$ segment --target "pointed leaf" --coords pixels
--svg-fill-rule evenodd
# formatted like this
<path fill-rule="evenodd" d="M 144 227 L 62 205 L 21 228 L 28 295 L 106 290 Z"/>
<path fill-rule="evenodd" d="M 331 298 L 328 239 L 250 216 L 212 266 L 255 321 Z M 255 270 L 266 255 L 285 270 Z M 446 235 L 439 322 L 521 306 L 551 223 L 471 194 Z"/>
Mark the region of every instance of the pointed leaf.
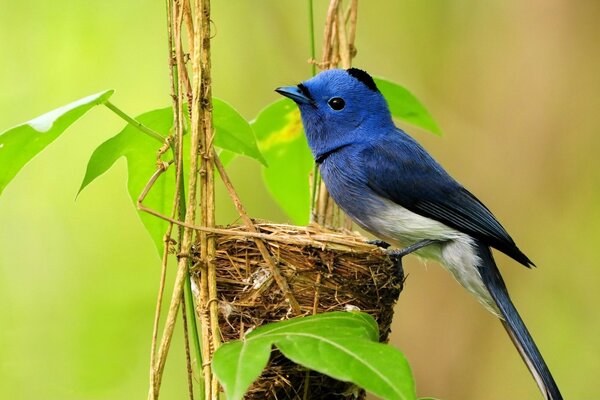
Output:
<path fill-rule="evenodd" d="M 98 147 L 94 152 L 88 163 L 87 170 L 80 188 L 80 192 L 91 182 L 110 168 L 116 160 L 123 156 L 127 159 L 128 171 L 128 191 L 134 205 L 151 176 L 156 170 L 156 151 L 161 145 L 157 141 L 140 131 L 135 126 L 127 125 L 121 132 Z M 214 108 L 213 118 L 215 130 L 215 145 L 223 149 L 223 157 L 226 162 L 231 160 L 233 152 L 243 154 L 256 159 L 264 164 L 264 159 L 258 149 L 252 128 L 231 106 L 221 100 L 213 99 Z M 175 184 L 175 168 L 169 168 L 155 183 L 144 201 L 144 205 L 163 214 L 169 215 L 172 206 Z M 138 122 L 166 137 L 173 126 L 173 115 L 171 107 L 167 107 L 146 112 L 135 118 Z M 164 233 L 167 225 L 165 221 L 140 211 L 140 218 L 153 240 L 159 253 L 162 253 Z M 184 150 L 184 164 L 189 165 L 187 159 L 189 151 Z M 184 138 L 184 148 L 189 145 L 187 134 Z"/>
<path fill-rule="evenodd" d="M 330 337 L 324 332 L 318 335 L 299 334 L 276 340 L 275 344 L 285 356 L 296 363 L 339 380 L 353 383 L 384 399 L 416 400 L 416 393 L 410 367 L 401 352 L 393 347 L 385 344 L 351 338 Z"/>
<path fill-rule="evenodd" d="M 382 78 L 373 78 L 378 88 L 387 100 L 392 116 L 428 131 L 441 136 L 442 132 L 434 120 L 425 107 L 412 93 L 402 86 L 398 84 Z"/>
<path fill-rule="evenodd" d="M 268 340 L 245 340 L 230 342 L 222 345 L 214 355 L 212 363 L 215 374 L 224 387 L 228 400 L 237 400 L 242 399 L 245 393 L 250 386 L 260 375 L 262 371 L 267 365 L 271 352 L 272 342 Z"/>
<path fill-rule="evenodd" d="M 0 194 L 22 167 L 54 140 L 72 124 L 94 106 L 105 102 L 115 91 L 107 90 L 96 94 L 91 95 L 56 109 L 27 122 L 7 130 L 0 134 Z"/>
<path fill-rule="evenodd" d="M 384 344 L 378 343 L 379 335 L 377 324 L 372 317 L 365 313 L 334 312 L 288 320 L 263 326 L 248 334 L 243 341 L 231 342 L 221 347 L 214 355 L 213 366 L 215 373 L 225 387 L 230 400 L 241 399 L 244 391 L 261 373 L 252 362 L 265 366 L 264 361 L 270 352 L 270 343 L 274 344 L 286 357 L 299 364 L 337 379 L 352 382 L 385 399 L 415 400 L 416 396 L 412 374 L 405 358 L 397 349 Z"/>
<path fill-rule="evenodd" d="M 310 210 L 309 174 L 314 164 L 303 130 L 299 111 L 295 104 L 289 99 L 281 99 L 265 107 L 251 124 L 257 137 L 259 147 L 269 166 L 263 169 L 263 175 L 267 188 L 282 208 L 290 217 L 295 224 L 304 225 L 308 223 Z"/>
<path fill-rule="evenodd" d="M 214 145 L 226 150 L 251 157 L 266 165 L 266 162 L 258 147 L 252 128 L 249 124 L 232 106 L 220 99 L 213 98 L 213 121 L 216 132 L 214 141 Z"/>
<path fill-rule="evenodd" d="M 91 182 L 110 168 L 119 158 L 123 157 L 127 158 L 128 174 L 127 186 L 129 194 L 135 206 L 138 198 L 150 178 L 156 170 L 156 151 L 161 145 L 158 141 L 141 132 L 135 126 L 127 125 L 122 131 L 99 146 L 92 155 L 88 163 L 87 170 L 80 188 L 79 193 Z M 144 201 L 145 205 L 164 214 L 169 214 L 172 206 L 175 182 L 175 168 L 169 168 L 155 183 Z M 164 136 L 167 136 L 173 124 L 172 108 L 168 107 L 147 112 L 136 117 L 139 122 Z M 160 255 L 163 247 L 163 238 L 167 225 L 165 221 L 143 212 L 139 212 L 140 217 L 144 225 L 150 234 Z"/>

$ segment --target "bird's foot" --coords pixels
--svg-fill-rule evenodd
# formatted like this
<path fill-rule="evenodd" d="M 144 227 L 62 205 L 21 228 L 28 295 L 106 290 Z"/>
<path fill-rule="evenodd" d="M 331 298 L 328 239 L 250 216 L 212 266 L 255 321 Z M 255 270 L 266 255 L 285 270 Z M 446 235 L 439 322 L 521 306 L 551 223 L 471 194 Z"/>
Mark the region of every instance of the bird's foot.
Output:
<path fill-rule="evenodd" d="M 365 242 L 368 244 L 374 245 L 376 246 L 385 249 L 389 248 L 391 246 L 390 243 L 384 241 L 379 239 L 375 239 L 373 240 L 369 240 Z"/>
<path fill-rule="evenodd" d="M 404 275 L 402 261 L 403 257 L 431 244 L 439 243 L 443 242 L 442 240 L 424 239 L 409 246 L 403 249 L 397 249 L 385 250 L 388 256 L 394 263 L 398 271 L 399 279 L 403 279 Z"/>

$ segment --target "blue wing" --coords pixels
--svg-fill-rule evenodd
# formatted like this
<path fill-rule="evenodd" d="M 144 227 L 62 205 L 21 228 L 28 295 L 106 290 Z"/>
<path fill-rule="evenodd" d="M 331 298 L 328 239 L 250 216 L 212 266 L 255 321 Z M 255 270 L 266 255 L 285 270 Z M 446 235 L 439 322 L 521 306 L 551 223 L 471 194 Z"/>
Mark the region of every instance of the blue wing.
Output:
<path fill-rule="evenodd" d="M 493 215 L 478 199 L 457 182 L 413 139 L 401 130 L 384 138 L 374 141 L 363 149 L 359 159 L 364 161 L 363 170 L 370 188 L 380 195 L 415 213 L 435 220 L 469 235 L 487 245 L 495 248 L 528 267 L 533 264 L 526 255 L 519 250 L 510 236 Z"/>

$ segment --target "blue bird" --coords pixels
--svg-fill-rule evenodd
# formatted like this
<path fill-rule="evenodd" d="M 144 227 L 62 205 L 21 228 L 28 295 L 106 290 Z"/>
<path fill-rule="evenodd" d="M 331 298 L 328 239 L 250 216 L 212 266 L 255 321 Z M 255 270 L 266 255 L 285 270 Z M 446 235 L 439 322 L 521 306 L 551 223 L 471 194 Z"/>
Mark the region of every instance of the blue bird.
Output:
<path fill-rule="evenodd" d="M 369 74 L 356 68 L 346 70 L 336 69 L 322 72 L 313 78 L 295 86 L 276 88 L 277 92 L 293 100 L 299 107 L 309 146 L 328 190 L 335 201 L 357 224 L 377 237 L 398 247 L 409 247 L 391 252 L 400 256 L 413 252 L 424 258 L 436 260 L 448 270 L 460 284 L 476 297 L 483 306 L 499 317 L 546 399 L 561 400 L 562 396 L 546 364 L 511 300 L 504 282 L 492 256 L 491 248 L 497 249 L 527 267 L 533 266 L 532 262 L 519 248 L 486 206 L 454 179 L 410 136 L 394 125 L 387 103 Z"/>

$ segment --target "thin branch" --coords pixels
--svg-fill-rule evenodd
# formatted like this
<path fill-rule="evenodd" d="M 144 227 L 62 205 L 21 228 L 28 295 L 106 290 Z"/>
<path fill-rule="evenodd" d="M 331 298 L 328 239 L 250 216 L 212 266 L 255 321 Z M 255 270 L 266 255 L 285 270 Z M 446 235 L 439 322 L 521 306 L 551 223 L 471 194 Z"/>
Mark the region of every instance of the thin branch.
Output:
<path fill-rule="evenodd" d="M 176 118 L 177 124 L 176 134 L 177 138 L 177 146 L 175 150 L 177 158 L 177 167 L 176 192 L 179 196 L 179 214 L 178 219 L 181 221 L 185 220 L 187 207 L 184 183 L 183 144 L 185 118 L 184 114 L 186 101 L 191 104 L 192 90 L 186 65 L 186 56 L 184 52 L 181 33 L 184 19 L 190 48 L 194 49 L 192 14 L 188 0 L 179 1 L 175 3 L 179 7 L 174 7 L 175 20 L 176 57 L 177 85 L 173 91 L 177 112 Z M 196 318 L 195 305 L 192 293 L 190 272 L 191 262 L 188 257 L 186 261 L 186 271 L 184 292 L 189 304 L 190 317 L 189 317 L 196 361 L 198 372 L 202 371 L 203 358 Z M 204 388 L 204 381 L 200 379 L 200 400 L 205 399 Z M 182 239 L 178 245 L 178 254 L 183 254 Z M 179 238 L 183 238 L 184 234 L 182 226 L 179 230 Z M 191 169 L 190 174 L 195 173 Z"/>
<path fill-rule="evenodd" d="M 315 42 L 314 23 L 313 0 L 307 0 L 308 4 L 308 10 L 309 32 L 309 39 L 311 55 L 311 70 L 312 76 L 316 76 L 316 55 Z"/>
<path fill-rule="evenodd" d="M 257 238 L 255 243 L 261 254 L 270 267 L 271 273 L 279 287 L 282 291 L 296 315 L 301 315 L 301 307 L 290 289 L 287 281 L 280 271 L 265 245 L 263 241 Z M 246 212 L 219 158 L 217 157 L 215 151 L 215 164 L 225 186 L 238 212 L 244 223 L 251 232 L 256 233 L 258 232 L 252 221 Z"/>
<path fill-rule="evenodd" d="M 194 400 L 193 379 L 193 371 L 191 361 L 190 349 L 189 342 L 188 325 L 187 320 L 187 311 L 186 300 L 185 295 L 181 301 L 183 326 L 184 342 L 185 352 L 186 366 L 188 386 L 188 395 L 190 400 Z"/>
<path fill-rule="evenodd" d="M 155 384 L 157 388 L 160 387 L 163 372 L 166 359 L 171 342 L 176 318 L 181 302 L 185 281 L 188 277 L 188 256 L 193 242 L 194 230 L 185 227 L 181 241 L 181 250 L 179 254 L 178 264 L 173 291 L 158 353 L 155 375 L 157 380 Z M 187 193 L 188 198 L 185 216 L 185 222 L 189 224 L 193 224 L 195 220 L 195 211 L 197 195 L 197 175 L 199 144 L 199 131 L 196 129 L 192 129 L 190 141 L 190 150 L 191 154 L 190 167 L 190 174 Z M 183 55 L 181 48 L 181 37 L 177 34 L 180 32 L 181 22 L 183 12 L 179 12 L 177 20 L 177 29 L 175 29 L 176 52 L 179 66 Z M 178 101 L 181 101 L 181 86 L 179 92 Z M 183 121 L 179 121 L 180 127 Z"/>
<path fill-rule="evenodd" d="M 323 38 L 322 57 L 321 68 L 326 69 L 331 68 L 331 50 L 332 36 L 335 32 L 333 28 L 333 25 L 339 4 L 339 0 L 331 0 L 329 6 L 327 14 L 326 21 Z"/>
<path fill-rule="evenodd" d="M 340 62 L 342 68 L 350 68 L 353 58 L 356 54 L 354 43 L 356 35 L 356 26 L 358 6 L 358 0 L 352 0 L 346 12 L 342 12 L 342 0 L 330 0 L 324 29 L 321 68 L 327 69 L 336 67 Z M 352 227 L 351 221 L 343 213 L 330 197 L 326 187 L 318 176 L 318 168 L 314 168 L 313 174 L 311 210 L 311 220 L 326 226 L 344 226 L 348 228 Z"/>
<path fill-rule="evenodd" d="M 346 246 L 357 246 L 361 244 L 351 240 L 347 240 L 342 237 L 336 239 L 329 234 L 326 236 L 315 234 L 311 234 L 310 238 L 299 236 L 279 236 L 258 232 L 251 232 L 220 228 L 210 228 L 179 221 L 143 205 L 144 196 L 140 196 L 137 200 L 137 208 L 142 211 L 177 225 L 194 230 L 220 235 L 236 237 L 243 237 L 255 239 L 260 239 L 267 242 L 273 241 L 297 245 L 308 245 L 323 249 L 327 249 L 329 244 L 336 244 Z M 144 193 L 148 192 L 158 178 L 164 171 L 159 168 L 153 175 L 144 189 Z M 364 243 L 366 247 L 374 248 L 371 244 Z"/>
<path fill-rule="evenodd" d="M 202 225 L 207 226 L 214 225 L 214 189 L 212 181 L 212 164 L 210 159 L 212 153 L 208 152 L 207 145 L 212 134 L 212 123 L 210 89 L 210 3 L 206 0 L 195 0 L 193 9 L 194 37 L 195 46 L 192 55 L 192 81 L 191 126 L 192 134 L 198 142 L 198 147 L 191 155 L 195 158 L 200 154 L 199 174 L 200 182 L 200 214 Z M 209 314 L 210 301 L 209 286 L 209 272 L 212 262 L 211 257 L 214 252 L 214 238 L 209 238 L 205 232 L 200 232 L 199 236 L 200 248 L 200 278 L 199 315 L 201 323 L 201 333 L 203 362 L 202 369 L 204 378 L 206 398 L 216 399 L 214 383 L 212 373 L 211 361 L 213 341 L 211 331 L 212 326 Z"/>
<path fill-rule="evenodd" d="M 358 0 L 352 0 L 349 9 L 349 19 L 348 26 L 349 24 L 348 30 L 349 28 L 348 37 L 348 45 L 350 53 L 352 58 L 356 56 L 356 50 L 355 43 L 357 22 L 358 4 Z"/>
<path fill-rule="evenodd" d="M 338 46 L 341 64 L 342 64 L 342 68 L 346 69 L 351 67 L 351 54 L 348 43 L 348 39 L 346 33 L 346 26 L 344 22 L 343 12 L 341 7 L 338 8 L 337 27 L 337 33 L 339 46 Z"/>

